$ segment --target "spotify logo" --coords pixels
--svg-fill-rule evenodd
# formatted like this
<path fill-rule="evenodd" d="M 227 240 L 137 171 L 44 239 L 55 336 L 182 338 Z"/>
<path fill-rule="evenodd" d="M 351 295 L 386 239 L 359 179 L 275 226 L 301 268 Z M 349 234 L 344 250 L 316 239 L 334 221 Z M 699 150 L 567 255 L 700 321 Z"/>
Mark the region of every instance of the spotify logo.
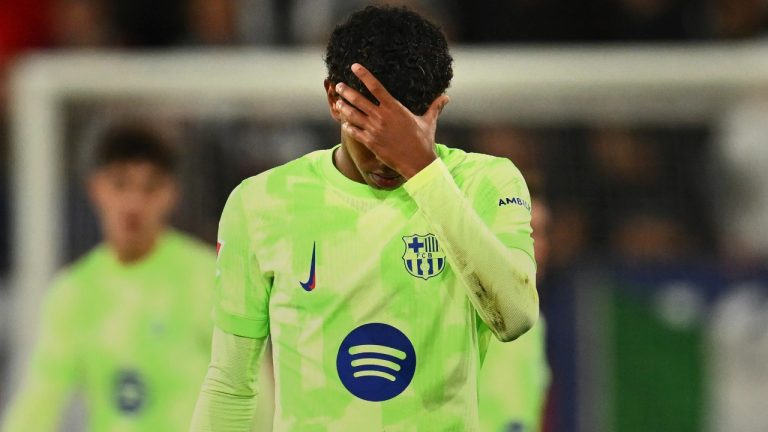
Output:
<path fill-rule="evenodd" d="M 137 371 L 131 370 L 120 370 L 117 374 L 115 381 L 115 401 L 119 411 L 125 414 L 134 414 L 139 412 L 143 408 L 146 397 L 146 387 L 141 377 Z"/>
<path fill-rule="evenodd" d="M 395 327 L 381 323 L 369 323 L 358 327 L 349 333 L 342 342 L 337 355 L 337 369 L 340 380 L 347 390 L 358 398 L 374 402 L 386 401 L 397 396 L 407 388 L 415 373 L 416 357 L 413 346 L 408 337 Z"/>

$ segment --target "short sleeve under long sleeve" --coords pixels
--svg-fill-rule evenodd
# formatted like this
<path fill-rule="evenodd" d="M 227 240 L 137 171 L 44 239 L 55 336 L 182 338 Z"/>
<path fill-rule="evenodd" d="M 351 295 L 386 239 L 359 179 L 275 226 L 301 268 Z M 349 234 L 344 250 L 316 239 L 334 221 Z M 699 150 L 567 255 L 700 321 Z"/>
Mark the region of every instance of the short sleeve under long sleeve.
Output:
<path fill-rule="evenodd" d="M 216 278 L 216 291 L 215 322 L 218 327 L 229 333 L 244 337 L 257 338 L 266 337 L 269 332 L 268 309 L 269 281 L 262 273 L 255 255 L 249 223 L 244 204 L 243 187 L 241 185 L 234 189 L 227 201 L 220 220 L 217 248 L 218 252 Z"/>

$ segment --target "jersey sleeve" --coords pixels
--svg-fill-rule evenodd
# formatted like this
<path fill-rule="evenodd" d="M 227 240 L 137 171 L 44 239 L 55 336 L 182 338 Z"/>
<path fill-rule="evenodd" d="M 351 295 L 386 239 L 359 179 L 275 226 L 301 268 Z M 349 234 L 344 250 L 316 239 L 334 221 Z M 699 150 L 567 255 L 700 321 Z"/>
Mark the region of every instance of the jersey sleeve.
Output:
<path fill-rule="evenodd" d="M 484 167 L 482 176 L 477 179 L 471 193 L 471 203 L 480 218 L 506 247 L 517 252 L 511 259 L 521 265 L 525 265 L 521 261 L 529 259 L 534 267 L 536 266 L 531 224 L 531 198 L 527 185 L 521 173 L 510 160 L 495 158 L 493 162 Z M 478 322 L 478 336 L 482 363 L 484 361 L 490 340 L 491 330 L 481 318 Z"/>
<path fill-rule="evenodd" d="M 535 264 L 534 251 L 531 223 L 531 197 L 526 183 L 522 175 L 512 162 L 506 159 L 495 158 L 484 167 L 482 176 L 477 180 L 472 192 L 472 204 L 480 217 L 489 227 L 494 234 L 509 248 L 517 249 L 526 253 Z"/>
<path fill-rule="evenodd" d="M 238 336 L 254 338 L 263 338 L 269 334 L 268 311 L 269 282 L 262 273 L 256 257 L 247 215 L 243 204 L 244 186 L 242 184 L 234 189 L 227 201 L 220 220 L 217 249 L 218 249 L 216 276 L 216 304 L 214 310 L 214 320 L 217 327 L 227 332 Z"/>
<path fill-rule="evenodd" d="M 486 202 L 504 189 L 522 191 L 516 174 L 511 165 L 498 167 L 500 159 L 483 160 L 476 176 L 481 179 L 465 190 L 460 189 L 445 163 L 438 158 L 405 183 L 404 187 L 411 196 L 441 242 L 453 271 L 462 282 L 468 297 L 481 319 L 499 340 L 512 341 L 530 328 L 538 317 L 538 295 L 535 284 L 535 263 L 532 258 L 533 253 L 530 224 L 530 213 L 518 211 L 503 213 Z M 499 200 L 493 198 L 498 207 Z"/>
<path fill-rule="evenodd" d="M 267 338 L 256 338 L 240 337 L 215 328 L 213 337 L 211 362 L 200 392 L 192 420 L 190 432 L 251 432 L 257 407 L 258 384 L 258 373 Z"/>
<path fill-rule="evenodd" d="M 56 430 L 61 413 L 79 380 L 80 366 L 80 322 L 78 311 L 78 300 L 75 295 L 75 287 L 67 277 L 60 277 L 48 293 L 44 304 L 40 329 L 36 347 L 18 393 L 11 403 L 3 432 L 17 432 L 39 430 Z"/>

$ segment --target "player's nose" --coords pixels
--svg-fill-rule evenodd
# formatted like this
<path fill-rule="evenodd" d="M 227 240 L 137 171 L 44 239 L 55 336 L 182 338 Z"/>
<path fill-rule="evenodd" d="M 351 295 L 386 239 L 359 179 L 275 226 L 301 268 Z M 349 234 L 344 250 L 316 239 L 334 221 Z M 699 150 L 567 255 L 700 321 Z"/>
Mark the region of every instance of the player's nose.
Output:
<path fill-rule="evenodd" d="M 146 196 L 139 190 L 132 189 L 123 195 L 122 199 L 124 208 L 129 211 L 133 211 L 137 212 L 141 210 L 146 204 Z"/>

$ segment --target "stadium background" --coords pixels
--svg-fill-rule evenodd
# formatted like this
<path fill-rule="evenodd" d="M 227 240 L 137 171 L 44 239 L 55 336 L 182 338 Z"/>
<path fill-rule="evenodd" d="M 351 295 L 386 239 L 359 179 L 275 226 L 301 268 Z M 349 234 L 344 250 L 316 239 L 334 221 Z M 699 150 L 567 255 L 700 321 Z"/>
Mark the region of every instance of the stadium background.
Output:
<path fill-rule="evenodd" d="M 761 0 L 597 0 L 427 1 L 404 1 L 443 25 L 456 51 L 456 79 L 449 93 L 453 97 L 438 131 L 438 141 L 454 146 L 509 157 L 520 167 L 536 197 L 547 201 L 552 213 L 550 264 L 540 287 L 542 309 L 548 320 L 548 352 L 554 378 L 545 420 L 549 431 L 762 431 L 768 429 L 768 278 L 764 259 L 768 248 L 766 183 L 768 179 L 768 2 Z M 361 1 L 115 0 L 0 0 L 0 63 L 2 114 L 0 139 L 0 417 L 34 333 L 36 306 L 53 269 L 78 257 L 99 239 L 96 223 L 80 188 L 81 155 L 96 132 L 115 117 L 138 117 L 162 126 L 184 146 L 183 184 L 185 195 L 174 224 L 213 243 L 218 217 L 228 192 L 243 178 L 338 140 L 337 127 L 326 117 L 322 89 L 322 43 L 336 20 L 365 3 Z"/>

